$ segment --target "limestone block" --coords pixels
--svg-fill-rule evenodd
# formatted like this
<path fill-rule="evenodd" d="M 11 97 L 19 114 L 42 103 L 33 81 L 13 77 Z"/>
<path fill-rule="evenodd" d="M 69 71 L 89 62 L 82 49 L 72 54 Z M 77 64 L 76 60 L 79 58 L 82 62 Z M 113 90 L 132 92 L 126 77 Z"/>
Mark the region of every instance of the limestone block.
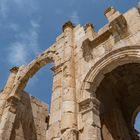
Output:
<path fill-rule="evenodd" d="M 74 80 L 73 76 L 68 75 L 68 76 L 64 78 L 64 82 L 65 80 L 64 85 L 66 87 L 70 87 L 75 88 Z"/>
<path fill-rule="evenodd" d="M 55 80 L 53 83 L 53 91 L 58 88 L 62 86 L 62 79 L 57 79 L 59 80 Z"/>
<path fill-rule="evenodd" d="M 11 131 L 0 130 L 0 140 L 9 140 L 9 136 L 11 135 Z"/>
<path fill-rule="evenodd" d="M 52 140 L 56 138 L 60 138 L 61 133 L 60 130 L 60 121 L 56 121 L 58 122 L 53 123 L 47 132 L 46 135 L 47 140 Z"/>
<path fill-rule="evenodd" d="M 75 41 L 79 41 L 80 40 L 85 36 L 85 32 L 83 27 L 81 27 L 76 31 L 75 32 Z"/>
<path fill-rule="evenodd" d="M 65 113 L 67 112 L 76 113 L 75 111 L 76 109 L 76 102 L 72 101 L 64 101 L 62 107 L 62 112 Z"/>
<path fill-rule="evenodd" d="M 52 101 L 58 99 L 56 98 L 60 98 L 62 93 L 62 88 L 58 88 L 54 90 L 52 94 Z"/>
<path fill-rule="evenodd" d="M 67 112 L 68 113 L 63 113 L 61 120 L 61 131 L 63 131 L 67 129 L 74 128 L 75 128 L 77 124 L 76 120 L 75 113 L 71 113 Z"/>
<path fill-rule="evenodd" d="M 74 46 L 67 46 L 67 47 L 64 51 L 64 59 L 65 61 L 70 59 L 72 56 L 72 47 Z"/>
<path fill-rule="evenodd" d="M 4 99 L 0 99 L 0 108 L 4 108 L 5 106 L 6 100 Z"/>
<path fill-rule="evenodd" d="M 4 110 L 2 117 L 2 119 L 7 119 L 12 122 L 14 122 L 15 116 L 15 114 L 11 112 L 7 111 Z"/>
<path fill-rule="evenodd" d="M 94 127 L 95 126 L 85 125 L 84 128 L 82 135 L 80 140 L 86 140 L 84 139 L 89 140 L 101 140 L 101 132 L 100 128 Z"/>
<path fill-rule="evenodd" d="M 95 126 L 100 128 L 101 126 L 100 122 L 100 118 L 98 114 L 97 114 L 91 110 L 90 112 L 84 114 L 82 118 L 84 123 Z"/>
<path fill-rule="evenodd" d="M 64 134 L 61 136 L 60 140 L 78 140 L 78 134 L 76 129 L 70 129 L 66 130 Z"/>
<path fill-rule="evenodd" d="M 61 110 L 58 110 L 54 112 L 51 112 L 50 120 L 50 124 L 52 124 L 61 120 Z"/>
<path fill-rule="evenodd" d="M 75 94 L 75 88 L 68 87 L 64 89 L 64 94 L 63 92 L 62 99 L 63 101 L 67 101 L 69 100 L 72 101 L 70 100 L 74 101 L 76 100 L 75 97 L 74 92 Z"/>
<path fill-rule="evenodd" d="M 57 111 L 61 109 L 61 103 L 62 105 L 61 100 L 62 100 L 60 96 L 59 98 L 58 98 L 54 100 L 52 100 L 51 108 L 51 112 L 53 112 Z"/>

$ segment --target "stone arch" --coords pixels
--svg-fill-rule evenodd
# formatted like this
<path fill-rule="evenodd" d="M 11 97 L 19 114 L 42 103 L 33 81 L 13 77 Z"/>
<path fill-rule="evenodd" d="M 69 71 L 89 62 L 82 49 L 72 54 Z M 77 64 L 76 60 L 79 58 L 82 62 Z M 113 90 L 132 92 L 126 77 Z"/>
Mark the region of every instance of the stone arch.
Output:
<path fill-rule="evenodd" d="M 89 131 L 93 131 L 93 135 L 97 135 L 97 138 L 95 139 L 101 139 L 101 131 L 102 127 L 100 117 L 100 107 L 101 102 L 98 100 L 97 93 L 96 93 L 98 88 L 108 73 L 110 73 L 117 68 L 127 64 L 131 64 L 136 63 L 136 64 L 140 63 L 140 46 L 126 46 L 126 47 L 115 50 L 105 56 L 96 63 L 90 70 L 87 74 L 82 85 L 80 94 L 79 111 L 83 122 L 84 121 L 85 121 L 83 126 L 84 130 L 83 133 L 84 137 L 87 129 Z M 128 131 L 125 134 L 126 136 L 129 130 L 130 132 L 132 128 L 129 128 L 129 125 L 128 128 L 124 131 Z M 132 134 L 129 135 L 134 135 L 134 137 L 138 137 L 136 136 L 135 135 L 135 131 L 134 133 L 132 129 Z M 88 116 L 91 115 L 90 119 L 85 117 Z M 129 136 L 125 139 L 130 139 L 130 136 Z M 84 115 L 88 113 L 90 114 L 86 115 Z M 122 123 L 125 124 L 125 123 L 126 122 Z M 92 132 L 90 132 L 91 135 Z M 89 134 L 85 135 L 88 137 L 87 135 Z M 116 139 L 117 138 L 113 139 L 116 140 Z"/>
<path fill-rule="evenodd" d="M 80 94 L 80 100 L 78 101 L 81 101 L 90 96 L 91 95 L 87 93 L 90 93 L 91 83 L 93 84 L 94 88 L 93 87 L 94 92 L 95 92 L 100 83 L 103 79 L 105 74 L 108 73 L 117 67 L 123 65 L 123 64 L 134 63 L 140 63 L 140 46 L 127 46 L 113 51 L 108 54 L 95 63 L 96 64 L 92 67 L 91 68 L 84 79 L 84 81 L 81 87 Z M 88 96 L 85 95 L 88 94 Z"/>
<path fill-rule="evenodd" d="M 55 46 L 52 46 L 52 47 L 48 49 L 42 53 L 35 59 L 32 62 L 25 66 L 21 66 L 19 69 L 13 84 L 13 88 L 10 94 L 9 98 L 14 96 L 15 97 L 19 99 L 20 99 L 20 92 L 24 89 L 30 78 L 32 78 L 35 74 L 35 73 L 41 69 L 41 68 L 47 64 L 54 62 L 55 64 L 56 57 L 57 57 L 55 49 Z"/>

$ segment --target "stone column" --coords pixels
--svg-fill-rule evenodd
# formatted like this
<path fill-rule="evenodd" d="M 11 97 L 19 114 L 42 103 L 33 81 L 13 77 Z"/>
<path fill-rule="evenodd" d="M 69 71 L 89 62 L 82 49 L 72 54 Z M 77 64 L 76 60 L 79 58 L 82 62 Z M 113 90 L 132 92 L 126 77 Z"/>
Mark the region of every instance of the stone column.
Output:
<path fill-rule="evenodd" d="M 74 26 L 71 22 L 67 22 L 67 23 L 63 25 L 64 41 L 63 58 L 63 62 L 62 71 L 63 75 L 62 84 L 62 108 L 61 125 L 61 131 L 63 135 L 65 131 L 66 132 L 68 133 L 68 130 L 77 129 L 77 125 L 76 108 L 76 98 L 75 81 L 75 68 L 74 57 L 74 53 L 73 34 L 73 30 Z M 72 134 L 73 134 L 72 140 L 76 138 L 77 137 L 75 133 L 75 131 L 73 131 L 74 133 L 69 132 Z M 63 137 L 62 139 L 64 139 Z"/>
<path fill-rule="evenodd" d="M 10 69 L 10 72 L 9 77 L 5 86 L 1 94 L 0 95 L 0 120 L 3 113 L 3 111 L 5 107 L 7 100 L 8 97 L 11 92 L 12 88 L 13 88 L 13 84 L 17 73 L 18 72 L 18 68 L 16 67 L 12 67 L 14 68 Z"/>
<path fill-rule="evenodd" d="M 19 100 L 14 97 L 12 97 L 8 98 L 10 94 L 13 87 L 13 85 L 16 75 L 18 71 L 18 67 L 12 67 L 14 68 L 10 69 L 10 74 L 8 78 L 7 82 L 4 88 L 3 93 L 2 93 L 0 98 L 1 102 L 0 106 L 2 110 L 1 109 L 0 116 L 1 114 L 0 120 L 1 118 L 0 123 L 0 139 L 5 140 L 10 140 L 11 132 L 12 132 L 13 124 L 15 120 L 16 112 L 16 106 L 18 102 L 18 101 Z"/>
<path fill-rule="evenodd" d="M 93 98 L 89 98 L 81 102 L 80 102 L 79 106 L 79 110 L 81 115 L 81 117 L 83 124 L 83 128 L 80 130 L 81 132 L 80 140 L 101 140 L 101 126 L 100 122 L 99 107 L 100 103 L 99 102 L 96 98 L 92 97 Z"/>
<path fill-rule="evenodd" d="M 18 67 L 12 67 L 14 68 L 10 69 L 10 74 L 8 78 L 7 82 L 4 89 L 4 93 L 8 95 L 9 95 L 13 87 L 13 85 L 16 75 L 18 71 Z"/>

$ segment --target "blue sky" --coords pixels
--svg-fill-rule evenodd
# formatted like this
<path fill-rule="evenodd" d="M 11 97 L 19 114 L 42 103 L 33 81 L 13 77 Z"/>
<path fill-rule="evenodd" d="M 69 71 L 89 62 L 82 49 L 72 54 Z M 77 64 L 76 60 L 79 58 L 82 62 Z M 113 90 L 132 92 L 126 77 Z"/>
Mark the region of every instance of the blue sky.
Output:
<path fill-rule="evenodd" d="M 90 22 L 94 24 L 96 31 L 108 22 L 104 16 L 104 10 L 109 6 L 113 6 L 122 12 L 124 12 L 138 4 L 139 0 L 0 0 L 0 90 L 4 87 L 6 81 L 9 73 L 9 69 L 14 66 L 18 66 L 29 63 L 38 54 L 50 46 L 54 42 L 56 37 L 62 32 L 62 24 L 68 20 L 72 21 L 76 24 L 81 23 L 79 24 L 83 25 L 88 22 Z M 50 104 L 52 76 L 52 72 L 48 69 L 52 66 L 48 65 L 41 69 L 29 82 L 26 88 L 32 95 L 36 96 L 40 99 Z"/>

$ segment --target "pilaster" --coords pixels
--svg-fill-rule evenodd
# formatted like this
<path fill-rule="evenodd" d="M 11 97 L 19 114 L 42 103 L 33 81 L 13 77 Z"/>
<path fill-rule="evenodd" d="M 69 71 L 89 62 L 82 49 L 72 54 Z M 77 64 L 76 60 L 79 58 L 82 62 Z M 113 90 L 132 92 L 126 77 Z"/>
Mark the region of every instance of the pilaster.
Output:
<path fill-rule="evenodd" d="M 75 70 L 74 53 L 74 44 L 73 39 L 74 41 L 74 36 L 73 31 L 74 25 L 69 21 L 63 25 L 64 41 L 65 42 L 63 48 L 63 62 L 62 71 L 63 75 L 62 84 L 62 107 L 61 124 L 61 133 L 65 135 L 66 132 L 71 132 L 71 130 L 76 129 L 77 129 L 77 124 L 76 107 L 77 103 L 76 102 L 76 98 L 75 81 Z M 77 132 L 76 134 L 74 130 L 74 132 L 72 138 L 75 137 L 77 137 Z M 62 139 L 66 139 L 64 137 Z"/>
<path fill-rule="evenodd" d="M 85 100 L 79 103 L 79 113 L 80 113 L 83 125 L 83 127 L 81 127 L 79 131 L 81 132 L 80 136 L 80 140 L 85 140 L 83 139 L 90 140 L 101 140 L 101 126 L 100 122 L 99 107 L 100 103 L 96 98 L 92 97 L 93 98 L 88 98 Z"/>

